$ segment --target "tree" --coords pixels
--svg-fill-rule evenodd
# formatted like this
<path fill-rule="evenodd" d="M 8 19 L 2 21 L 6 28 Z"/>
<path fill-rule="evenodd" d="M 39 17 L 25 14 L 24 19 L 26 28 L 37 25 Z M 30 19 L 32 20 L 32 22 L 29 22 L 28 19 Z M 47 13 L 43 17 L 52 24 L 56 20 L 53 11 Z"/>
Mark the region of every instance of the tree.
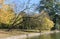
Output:
<path fill-rule="evenodd" d="M 51 30 L 51 29 L 54 25 L 53 21 L 49 19 L 51 18 L 49 17 L 48 13 L 43 10 L 37 17 L 34 17 L 34 21 L 36 24 L 37 25 L 36 28 L 37 29 L 41 31 L 46 30 Z"/>
<path fill-rule="evenodd" d="M 23 25 L 24 21 L 24 17 L 26 16 L 26 13 L 24 12 L 20 12 L 20 14 L 16 16 L 16 17 L 12 25 L 15 26 L 17 27 L 15 28 L 18 28 L 23 27 L 24 23 Z"/>
<path fill-rule="evenodd" d="M 56 17 L 56 12 L 59 17 L 60 9 L 60 2 L 59 4 L 58 0 L 57 1 L 55 0 L 41 0 L 39 5 L 37 9 L 38 9 L 40 13 L 43 9 L 44 10 L 47 11 L 51 19 L 51 21 L 52 19 L 54 23 L 56 24 L 57 21 L 54 20 L 58 19 Z M 53 26 L 55 27 L 56 25 Z"/>
<path fill-rule="evenodd" d="M 11 25 L 13 20 L 12 20 L 15 16 L 15 14 L 12 8 L 8 5 L 3 5 L 2 9 L 1 7 L 0 15 L 0 19 L 1 23 L 9 25 Z M 6 9 L 6 7 L 7 7 L 7 8 Z"/>
<path fill-rule="evenodd" d="M 18 24 L 21 24 L 22 22 L 20 22 L 20 19 L 24 20 L 22 19 L 22 17 L 24 17 L 24 14 L 23 14 L 23 16 L 21 15 L 21 13 L 25 13 L 25 10 L 30 9 L 31 7 L 28 7 L 30 0 L 28 0 L 27 4 L 26 5 L 25 8 L 20 13 L 16 14 L 16 16 L 12 25 L 13 25 L 13 28 L 14 26 L 22 26 Z M 16 22 L 19 21 L 19 23 Z M 25 3 L 23 5 L 25 5 Z M 21 18 L 19 18 L 21 16 Z M 11 28 L 9 30 L 10 30 Z M 24 7 L 24 6 L 23 6 Z M 16 23 L 17 23 L 17 24 Z"/>
<path fill-rule="evenodd" d="M 59 13 L 60 9 L 59 6 L 60 8 L 60 3 L 55 0 L 41 0 L 39 5 L 38 8 L 40 13 L 43 9 L 44 10 L 47 11 L 52 19 L 52 21 L 56 13 L 60 14 Z"/>

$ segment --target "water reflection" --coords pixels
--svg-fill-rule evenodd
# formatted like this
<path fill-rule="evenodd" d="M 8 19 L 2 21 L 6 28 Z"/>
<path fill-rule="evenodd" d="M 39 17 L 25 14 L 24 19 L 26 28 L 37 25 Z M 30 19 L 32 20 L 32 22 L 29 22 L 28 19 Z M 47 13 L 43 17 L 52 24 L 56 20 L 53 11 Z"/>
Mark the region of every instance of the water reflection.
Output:
<path fill-rule="evenodd" d="M 56 33 L 52 34 L 46 35 L 47 34 L 39 36 L 31 38 L 27 38 L 30 39 L 60 39 L 60 33 Z"/>

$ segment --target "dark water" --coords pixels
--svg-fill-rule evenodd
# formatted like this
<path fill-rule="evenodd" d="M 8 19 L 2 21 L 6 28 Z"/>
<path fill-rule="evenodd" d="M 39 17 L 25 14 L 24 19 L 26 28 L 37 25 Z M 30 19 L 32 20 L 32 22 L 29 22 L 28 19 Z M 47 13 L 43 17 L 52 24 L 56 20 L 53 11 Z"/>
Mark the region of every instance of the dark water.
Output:
<path fill-rule="evenodd" d="M 52 33 L 54 34 L 50 34 L 46 35 L 47 34 L 39 36 L 30 38 L 26 38 L 29 39 L 60 39 L 60 33 Z"/>

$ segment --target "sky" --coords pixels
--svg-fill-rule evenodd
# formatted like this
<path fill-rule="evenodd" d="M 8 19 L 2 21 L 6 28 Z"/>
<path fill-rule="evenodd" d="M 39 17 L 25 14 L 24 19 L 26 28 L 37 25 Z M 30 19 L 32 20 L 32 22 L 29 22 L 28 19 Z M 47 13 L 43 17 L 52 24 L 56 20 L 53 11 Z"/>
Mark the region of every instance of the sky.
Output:
<path fill-rule="evenodd" d="M 18 13 L 25 8 L 28 1 L 29 0 L 7 0 L 3 3 L 8 4 L 16 4 L 15 8 L 14 6 L 14 10 L 17 14 Z M 34 12 L 35 9 L 38 5 L 40 0 L 30 0 L 28 7 L 32 7 L 30 6 L 33 5 L 35 6 L 31 6 L 33 7 L 28 10 L 26 10 L 26 12 L 29 11 L 30 12 Z M 24 6 L 24 7 L 23 8 L 23 6 Z M 36 12 L 37 12 L 37 11 L 36 10 Z"/>

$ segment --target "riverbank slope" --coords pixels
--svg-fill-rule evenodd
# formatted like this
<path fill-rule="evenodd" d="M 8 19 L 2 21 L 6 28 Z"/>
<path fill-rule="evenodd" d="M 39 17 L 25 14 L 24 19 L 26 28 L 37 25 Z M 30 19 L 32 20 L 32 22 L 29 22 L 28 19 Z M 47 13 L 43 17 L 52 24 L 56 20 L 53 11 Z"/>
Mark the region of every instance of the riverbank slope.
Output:
<path fill-rule="evenodd" d="M 28 36 L 28 38 L 41 35 L 47 34 L 58 33 L 60 32 L 60 31 L 55 30 L 55 31 L 44 32 L 38 33 L 29 33 L 21 35 L 12 36 L 3 38 L 0 38 L 1 39 L 26 39 Z"/>

